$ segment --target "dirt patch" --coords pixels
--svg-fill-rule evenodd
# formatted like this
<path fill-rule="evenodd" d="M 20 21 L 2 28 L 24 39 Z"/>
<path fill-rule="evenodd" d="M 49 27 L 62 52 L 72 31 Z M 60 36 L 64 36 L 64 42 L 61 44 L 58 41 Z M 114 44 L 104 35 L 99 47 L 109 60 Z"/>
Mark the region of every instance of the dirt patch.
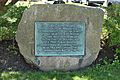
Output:
<path fill-rule="evenodd" d="M 18 70 L 22 71 L 21 70 L 23 71 L 30 70 L 37 70 L 39 69 L 26 63 L 22 55 L 20 54 L 16 41 L 12 40 L 8 40 L 6 41 L 1 41 L 0 44 L 0 71 L 7 70 L 13 70 L 17 71 L 15 70 L 20 71 Z"/>
<path fill-rule="evenodd" d="M 0 41 L 0 71 L 10 70 L 21 71 L 27 71 L 27 70 L 31 71 L 38 70 L 38 68 L 34 66 L 27 64 L 24 59 L 22 55 L 20 54 L 19 49 L 15 40 L 7 40 L 5 41 Z M 93 66 L 94 65 L 99 63 L 102 64 L 104 59 L 106 58 L 110 60 L 111 60 L 111 63 L 114 59 L 114 50 L 119 47 L 120 49 L 120 46 L 116 46 L 112 47 L 108 48 L 110 47 L 106 47 L 104 46 L 99 52 L 98 58 L 97 58 L 95 62 L 93 62 Z M 119 56 L 119 61 L 120 59 L 120 54 Z"/>
<path fill-rule="evenodd" d="M 93 63 L 94 64 L 105 64 L 104 61 L 105 60 L 110 63 L 112 63 L 115 59 L 115 52 L 116 53 L 115 51 L 116 49 L 120 49 L 120 45 L 115 45 L 110 47 L 106 46 L 101 46 L 101 51 L 100 49 L 99 54 L 97 58 Z M 117 54 L 116 56 L 118 56 L 118 60 L 120 61 L 120 54 Z"/>

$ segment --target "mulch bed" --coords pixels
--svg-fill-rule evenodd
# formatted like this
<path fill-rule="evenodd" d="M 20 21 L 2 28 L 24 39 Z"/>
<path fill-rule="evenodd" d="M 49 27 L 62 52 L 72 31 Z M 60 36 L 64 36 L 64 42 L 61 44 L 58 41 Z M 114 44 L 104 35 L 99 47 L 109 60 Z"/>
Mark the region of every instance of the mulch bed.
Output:
<path fill-rule="evenodd" d="M 5 41 L 0 41 L 0 71 L 12 71 L 10 70 L 14 71 L 12 70 L 17 71 L 37 71 L 38 69 L 37 67 L 27 64 L 24 59 L 22 55 L 20 54 L 19 49 L 15 40 L 3 40 Z M 99 52 L 98 59 L 97 57 L 96 61 L 94 61 L 92 65 L 98 64 L 102 64 L 104 59 L 107 57 L 107 59 L 111 60 L 111 63 L 114 59 L 114 51 L 116 47 L 117 47 L 119 46 L 114 46 L 109 48 L 109 47 L 104 46 Z M 119 61 L 120 59 L 120 54 L 119 56 Z M 120 49 L 120 46 L 119 47 Z"/>
<path fill-rule="evenodd" d="M 12 40 L 8 40 L 6 41 L 1 41 L 0 44 L 0 71 L 4 71 L 2 70 L 7 71 L 11 70 L 18 71 L 24 71 L 31 70 L 29 71 L 37 70 L 39 69 L 34 66 L 32 66 L 26 63 L 23 57 L 20 53 L 16 42 Z"/>

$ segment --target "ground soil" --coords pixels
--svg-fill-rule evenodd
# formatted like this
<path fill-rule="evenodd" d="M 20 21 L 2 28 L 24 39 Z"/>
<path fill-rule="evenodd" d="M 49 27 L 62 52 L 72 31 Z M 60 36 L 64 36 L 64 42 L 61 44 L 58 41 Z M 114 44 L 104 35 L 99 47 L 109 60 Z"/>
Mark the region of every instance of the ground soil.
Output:
<path fill-rule="evenodd" d="M 0 71 L 7 71 L 11 70 L 20 71 L 29 71 L 27 70 L 31 71 L 35 71 L 39 69 L 38 68 L 34 66 L 27 64 L 24 59 L 22 55 L 20 54 L 18 46 L 15 40 L 3 40 L 5 41 L 0 41 Z M 103 46 L 99 52 L 98 59 L 97 57 L 96 61 L 94 61 L 92 65 L 98 64 L 100 64 L 98 63 L 103 64 L 103 60 L 107 58 L 107 59 L 111 60 L 111 63 L 114 59 L 114 50 L 119 46 L 108 47 L 104 46 L 104 48 Z M 120 59 L 120 54 L 119 56 L 119 61 Z M 119 47 L 120 49 L 120 46 Z"/>
<path fill-rule="evenodd" d="M 16 42 L 15 40 L 7 40 L 5 41 L 1 41 L 0 44 L 0 71 L 1 71 L 5 70 L 4 71 L 8 70 L 6 71 L 10 70 L 21 71 L 33 70 L 37 70 L 39 69 L 34 66 L 32 66 L 26 63 L 23 57 L 20 53 Z"/>

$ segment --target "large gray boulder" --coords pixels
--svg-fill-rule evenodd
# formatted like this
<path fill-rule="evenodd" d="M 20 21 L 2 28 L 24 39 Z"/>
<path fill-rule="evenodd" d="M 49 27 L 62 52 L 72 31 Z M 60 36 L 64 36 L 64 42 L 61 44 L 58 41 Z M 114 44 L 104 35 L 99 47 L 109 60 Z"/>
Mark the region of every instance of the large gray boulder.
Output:
<path fill-rule="evenodd" d="M 18 43 L 19 48 L 21 53 L 24 57 L 27 62 L 34 65 L 38 67 L 42 70 L 46 71 L 51 70 L 73 70 L 85 67 L 86 66 L 88 66 L 97 58 L 99 50 L 100 50 L 100 40 L 101 30 L 103 22 L 103 18 L 104 14 L 103 10 L 99 8 L 87 7 L 72 5 L 59 4 L 55 5 L 48 5 L 43 4 L 39 5 L 34 5 L 24 12 L 21 20 L 19 24 L 16 36 L 16 39 Z M 66 56 L 67 57 L 61 56 L 56 56 L 52 57 L 48 56 L 35 56 L 34 51 L 35 53 L 34 44 L 35 44 L 34 27 L 35 21 L 41 21 L 52 22 L 50 21 L 57 22 L 65 22 L 67 21 L 72 22 L 76 21 L 74 22 L 84 21 L 86 25 L 85 26 L 85 33 L 86 31 L 85 38 L 85 54 L 82 58 L 79 56 L 72 56 L 74 57 Z"/>

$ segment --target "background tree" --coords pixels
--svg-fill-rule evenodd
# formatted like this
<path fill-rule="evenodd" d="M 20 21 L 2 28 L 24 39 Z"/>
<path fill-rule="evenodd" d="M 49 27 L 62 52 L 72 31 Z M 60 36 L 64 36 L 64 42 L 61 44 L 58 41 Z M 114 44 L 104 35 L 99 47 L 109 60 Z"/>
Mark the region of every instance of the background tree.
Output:
<path fill-rule="evenodd" d="M 0 0 L 0 7 L 6 6 L 5 5 L 8 0 Z M 12 4 L 12 5 L 16 3 L 18 1 L 20 0 L 17 0 L 11 0 L 10 4 Z M 28 1 L 26 0 L 21 0 L 22 1 Z"/>
<path fill-rule="evenodd" d="M 5 5 L 8 0 L 0 0 L 0 7 L 2 6 L 6 6 Z"/>

